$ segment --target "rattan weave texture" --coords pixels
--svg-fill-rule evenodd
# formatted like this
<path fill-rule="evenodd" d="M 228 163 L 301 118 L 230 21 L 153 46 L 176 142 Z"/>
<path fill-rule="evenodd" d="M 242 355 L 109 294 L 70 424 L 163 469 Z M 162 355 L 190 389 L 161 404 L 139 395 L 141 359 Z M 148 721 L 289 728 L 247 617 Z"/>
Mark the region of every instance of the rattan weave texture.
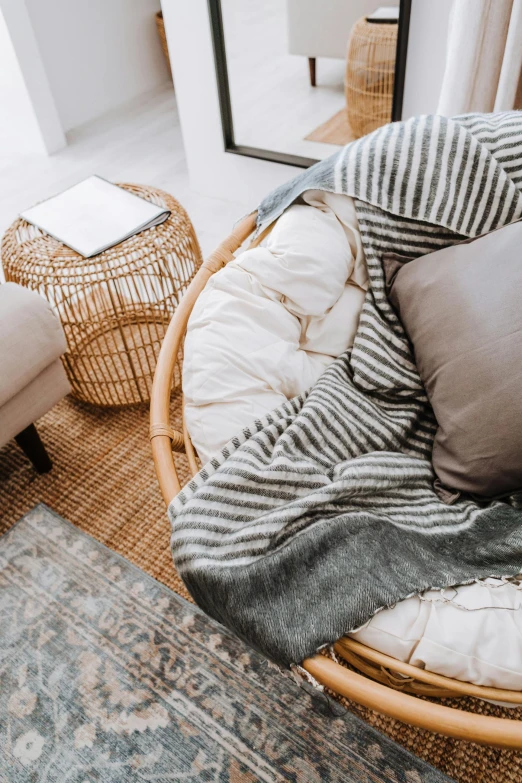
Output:
<path fill-rule="evenodd" d="M 394 23 L 372 23 L 362 18 L 353 26 L 348 46 L 345 81 L 345 94 L 348 120 L 354 136 L 358 138 L 391 121 L 398 24 Z"/>
<path fill-rule="evenodd" d="M 2 242 L 2 260 L 6 279 L 37 291 L 51 303 L 61 320 L 67 338 L 68 350 L 64 357 L 64 365 L 76 398 L 100 406 L 115 407 L 148 402 L 158 353 L 168 324 L 185 290 L 202 263 L 201 251 L 191 222 L 184 208 L 169 194 L 151 187 L 124 184 L 125 189 L 171 211 L 170 217 L 160 225 L 142 232 L 90 259 L 85 258 L 19 217 L 7 231 Z M 179 368 L 176 369 L 175 387 L 179 384 Z"/>
<path fill-rule="evenodd" d="M 169 66 L 169 70 L 171 70 L 170 58 L 169 53 L 164 20 L 162 11 L 158 11 L 155 16 L 156 24 L 160 41 L 165 58 Z"/>

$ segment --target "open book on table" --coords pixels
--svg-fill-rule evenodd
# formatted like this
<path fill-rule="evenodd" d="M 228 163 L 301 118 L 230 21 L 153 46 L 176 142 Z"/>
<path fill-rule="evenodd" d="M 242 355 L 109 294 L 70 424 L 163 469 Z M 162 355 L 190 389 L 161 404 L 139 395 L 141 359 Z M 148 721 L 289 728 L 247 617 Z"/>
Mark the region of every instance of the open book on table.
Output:
<path fill-rule="evenodd" d="M 94 175 L 69 188 L 61 193 L 23 212 L 21 217 L 85 257 L 90 258 L 144 230 L 160 224 L 170 216 L 170 210 L 158 206 L 117 186 L 98 176 Z"/>

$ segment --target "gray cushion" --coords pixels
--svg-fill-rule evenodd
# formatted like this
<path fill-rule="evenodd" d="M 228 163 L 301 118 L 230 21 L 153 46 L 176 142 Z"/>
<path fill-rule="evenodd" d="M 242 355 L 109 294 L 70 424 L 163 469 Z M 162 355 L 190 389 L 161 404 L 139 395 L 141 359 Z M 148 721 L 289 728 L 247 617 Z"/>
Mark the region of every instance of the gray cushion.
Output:
<path fill-rule="evenodd" d="M 396 256 L 386 256 L 383 261 L 389 297 L 399 316 L 413 346 L 417 366 L 438 423 L 433 452 L 433 468 L 444 486 L 486 497 L 498 496 L 522 488 L 522 222 L 518 221 L 491 233 L 438 251 L 412 261 Z"/>
<path fill-rule="evenodd" d="M 66 351 L 66 341 L 60 322 L 53 312 L 48 302 L 38 294 L 14 283 L 0 284 L 0 406 L 4 404 L 38 376 L 41 372 Z"/>

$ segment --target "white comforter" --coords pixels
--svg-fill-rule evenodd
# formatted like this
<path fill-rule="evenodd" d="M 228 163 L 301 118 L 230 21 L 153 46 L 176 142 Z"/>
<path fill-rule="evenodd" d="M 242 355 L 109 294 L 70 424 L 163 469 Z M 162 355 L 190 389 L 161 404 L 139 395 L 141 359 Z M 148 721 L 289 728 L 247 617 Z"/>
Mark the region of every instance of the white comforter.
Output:
<path fill-rule="evenodd" d="M 186 423 L 193 442 L 203 463 L 216 453 L 241 429 L 287 400 L 309 389 L 332 360 L 352 345 L 367 286 L 367 275 L 353 202 L 347 197 L 310 190 L 305 198 L 318 206 L 301 205 L 290 208 L 278 221 L 263 246 L 245 252 L 212 277 L 195 305 L 188 324 L 184 353 L 183 387 Z"/>
<path fill-rule="evenodd" d="M 184 351 L 183 383 L 186 425 L 203 464 L 218 452 L 237 432 L 274 408 L 311 387 L 331 361 L 352 345 L 368 283 L 364 256 L 353 201 L 350 197 L 309 190 L 303 197 L 305 203 L 290 208 L 278 221 L 261 247 L 246 251 L 212 277 L 194 307 L 188 325 Z M 410 598 L 377 614 L 364 628 L 352 634 L 353 638 L 405 662 L 458 679 L 499 688 L 522 689 L 522 592 L 513 585 L 490 580 Z"/>

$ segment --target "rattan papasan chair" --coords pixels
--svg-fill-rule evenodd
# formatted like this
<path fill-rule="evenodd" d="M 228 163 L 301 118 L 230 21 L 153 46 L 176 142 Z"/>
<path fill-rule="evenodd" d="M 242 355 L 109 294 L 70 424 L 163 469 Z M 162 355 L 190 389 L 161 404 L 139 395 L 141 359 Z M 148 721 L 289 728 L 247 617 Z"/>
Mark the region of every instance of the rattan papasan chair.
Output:
<path fill-rule="evenodd" d="M 399 661 L 344 636 L 334 646 L 337 656 L 350 664 L 350 669 L 320 654 L 304 660 L 301 665 L 314 679 L 332 691 L 359 704 L 410 725 L 455 738 L 501 748 L 522 749 L 522 721 L 481 715 L 449 707 L 432 700 L 447 697 L 471 697 L 517 705 L 522 703 L 522 692 L 475 685 L 436 674 Z M 171 322 L 164 339 L 156 368 L 151 400 L 150 436 L 156 472 L 164 501 L 168 505 L 181 489 L 172 452 L 185 452 L 193 475 L 199 471 L 196 454 L 185 425 L 182 433 L 172 429 L 169 419 L 170 397 L 175 366 L 182 347 L 188 320 L 195 303 L 210 277 L 234 258 L 234 254 L 256 229 L 256 213 L 244 218 L 203 264 L 188 288 Z M 257 245 L 264 238 L 262 233 L 251 245 Z"/>

